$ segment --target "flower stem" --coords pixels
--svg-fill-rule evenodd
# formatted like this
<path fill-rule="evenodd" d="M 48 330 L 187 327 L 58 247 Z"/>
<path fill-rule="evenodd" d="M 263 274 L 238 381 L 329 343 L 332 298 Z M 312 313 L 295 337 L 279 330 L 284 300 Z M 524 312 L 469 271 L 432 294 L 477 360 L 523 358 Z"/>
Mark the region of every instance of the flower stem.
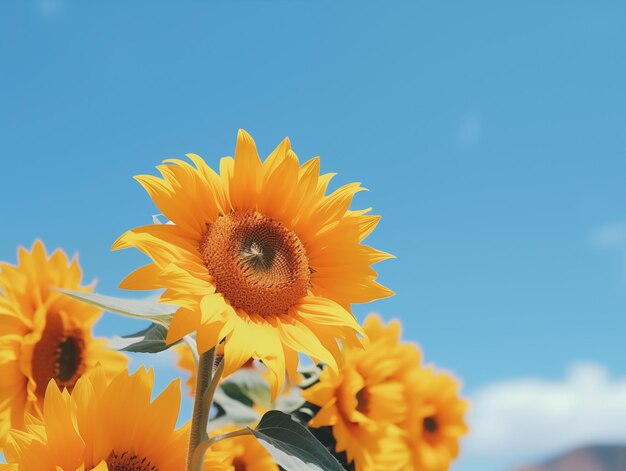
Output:
<path fill-rule="evenodd" d="M 198 444 L 207 438 L 207 427 L 211 403 L 211 401 L 206 399 L 206 394 L 213 381 L 213 372 L 215 356 L 215 348 L 201 354 L 199 358 L 196 379 L 196 385 L 189 444 L 187 456 L 187 471 L 195 471 L 193 467 L 193 456 Z"/>
<path fill-rule="evenodd" d="M 211 447 L 215 443 L 222 440 L 239 436 L 247 435 L 251 435 L 252 433 L 249 428 L 244 428 L 219 435 L 212 438 L 209 438 L 200 442 L 196 449 L 193 457 L 193 461 L 195 466 L 194 471 L 201 470 L 201 466 L 204 455 L 207 449 Z"/>
<path fill-rule="evenodd" d="M 211 381 L 204 394 L 203 399 L 203 407 L 210 411 L 210 410 L 215 392 L 219 384 L 224 368 L 224 362 L 222 359 L 215 368 Z"/>

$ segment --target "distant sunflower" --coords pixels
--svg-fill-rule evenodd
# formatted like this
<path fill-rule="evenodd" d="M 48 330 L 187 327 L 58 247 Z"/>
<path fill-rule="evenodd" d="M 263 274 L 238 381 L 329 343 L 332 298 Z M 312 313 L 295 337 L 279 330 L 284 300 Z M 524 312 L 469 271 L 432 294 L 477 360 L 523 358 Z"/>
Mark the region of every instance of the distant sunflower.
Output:
<path fill-rule="evenodd" d="M 4 451 L 8 464 L 0 465 L 0 470 L 13 471 L 83 471 L 87 470 L 104 471 L 179 471 L 185 469 L 189 427 L 175 428 L 180 405 L 180 386 L 178 381 L 173 382 L 151 403 L 151 398 L 154 380 L 153 370 L 147 371 L 142 367 L 134 374 L 129 376 L 126 370 L 119 374 L 109 383 L 101 369 L 78 379 L 72 392 L 65 391 L 61 392 L 55 382 L 51 381 L 46 390 L 41 418 L 28 417 L 25 431 L 13 429 L 9 433 Z M 223 463 L 227 454 L 208 452 L 203 471 L 224 471 L 232 469 Z"/>
<path fill-rule="evenodd" d="M 408 418 L 403 427 L 407 432 L 407 444 L 412 449 L 413 461 L 413 470 L 418 471 L 444 471 L 448 469 L 451 463 L 459 454 L 459 439 L 467 433 L 468 429 L 464 421 L 464 415 L 467 408 L 467 403 L 459 397 L 457 381 L 449 374 L 441 372 L 436 372 L 431 368 L 424 368 L 412 373 L 408 381 L 407 396 L 409 407 L 409 413 Z"/>
<path fill-rule="evenodd" d="M 343 351 L 343 366 L 339 373 L 327 368 L 323 370 L 317 383 L 302 393 L 305 399 L 321 408 L 308 424 L 312 427 L 330 426 L 336 442 L 335 452 L 345 452 L 348 463 L 353 462 L 357 471 L 403 471 L 410 468 L 410 453 L 403 440 L 403 431 L 397 426 L 406 419 L 407 413 L 405 376 L 407 371 L 416 368 L 420 360 L 420 353 L 414 345 L 399 343 L 399 324 L 396 320 L 385 327 L 377 316 L 369 315 L 364 324 L 364 329 L 370 341 L 365 350 L 346 346 Z"/>
<path fill-rule="evenodd" d="M 229 438 L 217 442 L 210 448 L 215 452 L 221 453 L 226 456 L 224 463 L 233 467 L 235 471 L 278 471 L 279 469 L 275 462 L 269 453 L 254 436 L 247 435 Z M 215 436 L 237 429 L 233 426 L 211 432 Z"/>
<path fill-rule="evenodd" d="M 172 159 L 157 167 L 164 178 L 145 175 L 136 177 L 171 224 L 142 226 L 126 233 L 114 244 L 113 249 L 136 247 L 155 262 L 132 272 L 120 286 L 129 289 L 166 289 L 159 301 L 179 306 L 168 332 L 167 342 L 173 342 L 196 330 L 199 353 L 206 352 L 225 338 L 225 375 L 235 371 L 250 358 L 261 359 L 272 373 L 272 395 L 276 395 L 284 382 L 285 372 L 296 373 L 299 351 L 335 367 L 340 355 L 336 339 L 352 345 L 360 343 L 355 333 L 362 331 L 350 311 L 352 303 L 361 303 L 392 295 L 390 291 L 376 282 L 376 274 L 371 265 L 391 256 L 361 244 L 378 223 L 379 217 L 367 214 L 368 210 L 353 211 L 349 209 L 353 196 L 362 189 L 358 183 L 347 184 L 326 196 L 326 191 L 333 174 L 319 175 L 320 161 L 317 157 L 301 165 L 287 138 L 262 163 L 251 136 L 240 130 L 234 156 L 221 158 L 219 176 L 198 155 L 188 154 L 195 167 L 184 161 Z"/>
<path fill-rule="evenodd" d="M 69 298 L 54 289 L 58 288 L 91 291 L 92 287 L 81 287 L 81 270 L 76 259 L 69 261 L 65 253 L 58 249 L 48 259 L 43 243 L 36 241 L 30 253 L 24 248 L 19 249 L 17 266 L 0 262 L 0 445 L 9 428 L 22 428 L 24 412 L 36 415 L 41 413 L 42 399 L 48 382 L 53 379 L 59 387 L 65 387 L 71 390 L 80 377 L 100 362 L 111 376 L 125 367 L 128 359 L 120 353 L 106 349 L 106 340 L 93 338 L 91 332 L 93 325 L 102 314 L 101 310 Z"/>

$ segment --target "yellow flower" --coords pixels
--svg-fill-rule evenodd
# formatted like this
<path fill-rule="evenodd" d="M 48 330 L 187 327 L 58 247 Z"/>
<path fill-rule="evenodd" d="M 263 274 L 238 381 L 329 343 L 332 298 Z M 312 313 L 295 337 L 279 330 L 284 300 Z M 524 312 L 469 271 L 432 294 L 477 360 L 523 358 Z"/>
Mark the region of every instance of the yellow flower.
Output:
<path fill-rule="evenodd" d="M 257 439 L 253 436 L 248 435 L 244 435 L 222 440 L 212 445 L 211 450 L 226 455 L 225 463 L 233 467 L 235 471 L 278 471 L 278 467 L 270 455 Z M 211 433 L 215 436 L 237 429 L 235 427 L 228 427 Z"/>
<path fill-rule="evenodd" d="M 418 471 L 444 471 L 448 469 L 453 459 L 459 455 L 459 440 L 468 430 L 464 420 L 464 415 L 468 404 L 458 396 L 458 383 L 451 375 L 441 372 L 436 372 L 430 367 L 411 372 L 407 384 L 407 399 L 409 404 L 407 421 L 402 426 L 407 432 L 407 444 L 412 449 L 413 459 L 413 470 Z"/>
<path fill-rule="evenodd" d="M 80 378 L 71 393 L 66 390 L 60 391 L 55 382 L 51 381 L 46 389 L 41 420 L 28 415 L 25 431 L 13 429 L 9 433 L 4 452 L 8 464 L 0 465 L 0 470 L 13 471 L 87 471 L 179 471 L 184 469 L 188 442 L 189 426 L 175 429 L 180 403 L 180 386 L 178 381 L 173 382 L 151 403 L 154 373 L 141 368 L 130 377 L 126 371 L 118 374 L 109 384 L 101 368 Z M 203 471 L 233 470 L 224 463 L 227 454 L 208 452 Z"/>
<path fill-rule="evenodd" d="M 416 347 L 408 344 L 399 344 L 400 325 L 396 320 L 385 327 L 377 316 L 369 315 L 364 324 L 364 329 L 370 341 L 364 350 L 347 346 L 343 351 L 343 367 L 339 373 L 327 368 L 321 373 L 319 382 L 303 392 L 305 399 L 321 408 L 308 424 L 312 427 L 331 426 L 336 443 L 335 451 L 346 452 L 347 462 L 353 462 L 357 471 L 385 470 L 389 471 L 410 469 L 410 452 L 404 443 L 402 430 L 397 426 L 406 419 L 407 409 L 405 398 L 405 378 L 408 371 L 419 365 L 420 355 Z"/>
<path fill-rule="evenodd" d="M 43 243 L 36 241 L 30 254 L 24 247 L 19 249 L 17 267 L 1 262 L 0 269 L 0 445 L 9 428 L 22 428 L 24 412 L 35 415 L 40 415 L 44 391 L 51 378 L 60 386 L 71 390 L 79 377 L 93 369 L 97 363 L 102 363 L 108 374 L 112 375 L 125 367 L 128 359 L 122 354 L 105 348 L 106 340 L 92 338 L 91 329 L 102 313 L 99 309 L 71 299 L 58 292 L 54 288 L 90 291 L 92 287 L 81 287 L 81 270 L 76 259 L 69 261 L 65 253 L 58 249 L 48 259 Z"/>
<path fill-rule="evenodd" d="M 167 342 L 173 342 L 196 330 L 199 353 L 206 352 L 225 338 L 225 375 L 235 371 L 250 358 L 261 359 L 271 372 L 272 396 L 276 396 L 285 379 L 285 371 L 295 374 L 299 351 L 335 367 L 340 354 L 336 339 L 352 345 L 360 344 L 356 333 L 362 331 L 350 311 L 351 303 L 363 303 L 391 295 L 390 291 L 377 283 L 372 264 L 391 257 L 361 243 L 378 223 L 379 217 L 367 214 L 368 210 L 353 211 L 349 209 L 353 196 L 362 189 L 358 183 L 347 184 L 326 196 L 326 191 L 333 174 L 319 175 L 319 158 L 314 158 L 301 165 L 287 138 L 261 163 L 252 137 L 240 130 L 234 156 L 221 158 L 219 176 L 198 155 L 188 154 L 195 167 L 184 161 L 172 159 L 157 167 L 164 178 L 145 175 L 136 177 L 171 224 L 148 225 L 126 232 L 114 245 L 114 249 L 137 247 L 155 262 L 132 272 L 120 286 L 129 289 L 166 289 L 159 301 L 179 306 L 168 332 Z"/>

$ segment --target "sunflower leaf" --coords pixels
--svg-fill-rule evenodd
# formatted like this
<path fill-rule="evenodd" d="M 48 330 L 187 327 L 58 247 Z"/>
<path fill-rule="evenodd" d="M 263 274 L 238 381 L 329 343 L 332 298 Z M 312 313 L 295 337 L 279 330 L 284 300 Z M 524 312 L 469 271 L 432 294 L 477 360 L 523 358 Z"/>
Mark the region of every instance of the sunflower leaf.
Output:
<path fill-rule="evenodd" d="M 294 421 L 289 415 L 279 411 L 273 410 L 265 414 L 255 429 L 250 429 L 251 432 L 271 455 L 276 463 L 288 471 L 344 471 L 344 469 L 336 459 L 306 428 Z"/>
<path fill-rule="evenodd" d="M 299 388 L 293 388 L 280 394 L 276 400 L 272 403 L 270 389 L 267 380 L 263 375 L 261 371 L 255 367 L 245 368 L 239 370 L 230 375 L 220 383 L 219 389 L 229 397 L 249 407 L 258 406 L 265 410 L 274 409 L 289 413 L 297 409 L 304 403 Z"/>
<path fill-rule="evenodd" d="M 258 422 L 260 417 L 257 411 L 251 407 L 227 395 L 222 389 L 218 388 L 213 399 L 214 405 L 218 411 L 217 415 L 209 421 L 208 428 L 212 430 L 223 427 L 230 424 L 243 425 L 249 425 Z"/>
<path fill-rule="evenodd" d="M 150 320 L 167 328 L 171 322 L 173 315 L 179 308 L 175 306 L 161 304 L 154 300 L 146 299 L 128 299 L 106 296 L 95 293 L 63 289 L 57 289 L 57 290 L 75 299 L 111 312 L 123 315 L 124 316 L 146 320 Z"/>
<path fill-rule="evenodd" d="M 268 384 L 266 380 L 258 370 L 254 368 L 242 368 L 224 379 L 219 387 L 230 397 L 249 406 L 256 404 L 266 409 L 271 408 L 271 396 Z"/>
<path fill-rule="evenodd" d="M 113 338 L 109 345 L 112 348 L 124 351 L 140 353 L 157 353 L 166 350 L 177 343 L 166 344 L 165 340 L 167 335 L 167 329 L 163 326 L 152 322 L 149 327 L 133 334 Z"/>
<path fill-rule="evenodd" d="M 299 389 L 294 387 L 287 392 L 281 394 L 276 400 L 273 405 L 275 409 L 286 413 L 291 414 L 299 409 L 305 402 Z"/>

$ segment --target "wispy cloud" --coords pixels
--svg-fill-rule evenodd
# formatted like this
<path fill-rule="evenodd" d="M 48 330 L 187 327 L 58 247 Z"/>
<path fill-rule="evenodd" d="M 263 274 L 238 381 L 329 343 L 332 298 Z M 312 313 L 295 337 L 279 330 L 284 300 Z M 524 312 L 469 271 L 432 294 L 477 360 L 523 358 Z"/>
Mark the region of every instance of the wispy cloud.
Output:
<path fill-rule="evenodd" d="M 591 241 L 593 245 L 600 247 L 621 247 L 626 249 L 626 222 L 620 222 L 618 223 L 614 223 L 606 224 L 595 229 L 591 235 Z"/>
<path fill-rule="evenodd" d="M 482 125 L 479 119 L 475 116 L 471 115 L 472 116 L 467 116 L 460 122 L 457 134 L 458 141 L 464 146 L 468 146 L 478 143 L 482 136 Z"/>
<path fill-rule="evenodd" d="M 626 378 L 611 378 L 607 369 L 600 365 L 591 363 L 580 363 L 572 366 L 565 378 L 559 381 L 552 381 L 531 378 L 506 381 L 487 386 L 474 395 L 470 414 L 471 434 L 466 443 L 466 452 L 487 458 L 514 457 L 525 459 L 556 454 L 577 446 L 599 443 L 626 443 Z"/>
<path fill-rule="evenodd" d="M 623 276 L 626 277 L 626 222 L 615 222 L 600 226 L 591 232 L 590 237 L 590 243 L 595 247 L 601 249 L 610 250 L 622 256 L 623 264 Z"/>
<path fill-rule="evenodd" d="M 46 19 L 53 19 L 58 17 L 62 15 L 65 9 L 65 0 L 37 0 L 36 5 L 37 13 L 42 17 Z"/>

